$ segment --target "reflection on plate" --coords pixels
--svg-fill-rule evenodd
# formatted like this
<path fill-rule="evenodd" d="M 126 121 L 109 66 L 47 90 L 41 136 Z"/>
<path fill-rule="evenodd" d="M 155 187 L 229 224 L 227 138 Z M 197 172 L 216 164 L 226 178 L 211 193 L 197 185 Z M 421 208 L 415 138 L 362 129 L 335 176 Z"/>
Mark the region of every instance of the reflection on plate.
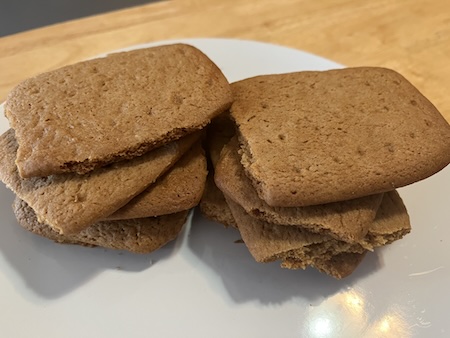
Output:
<path fill-rule="evenodd" d="M 355 273 L 340 282 L 312 270 L 300 271 L 283 270 L 276 264 L 260 264 L 255 262 L 242 244 L 235 244 L 240 234 L 202 218 L 196 211 L 179 239 L 151 255 L 134 255 L 129 253 L 56 244 L 28 233 L 16 224 L 11 207 L 14 195 L 1 184 L 0 189 L 0 292 L 3 308 L 0 324 L 2 336 L 9 337 L 149 337 L 363 337 L 407 337 L 412 336 L 435 337 L 448 335 L 450 331 L 447 310 L 450 298 L 447 288 L 450 282 L 447 260 L 450 235 L 448 197 L 450 182 L 450 167 L 430 178 L 399 190 L 410 213 L 413 232 L 400 241 L 368 255 Z M 257 42 L 221 39 L 182 40 L 201 49 L 217 63 L 231 82 L 255 75 L 303 70 L 320 70 L 341 67 L 331 61 L 293 49 Z M 0 132 L 6 131 L 9 125 L 0 110 Z"/>

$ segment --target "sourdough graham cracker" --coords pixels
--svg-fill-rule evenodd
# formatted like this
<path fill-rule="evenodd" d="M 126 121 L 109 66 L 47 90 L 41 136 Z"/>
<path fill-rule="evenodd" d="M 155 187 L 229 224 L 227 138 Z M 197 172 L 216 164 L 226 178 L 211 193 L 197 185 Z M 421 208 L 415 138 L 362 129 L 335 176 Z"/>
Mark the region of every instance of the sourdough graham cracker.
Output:
<path fill-rule="evenodd" d="M 31 232 L 60 243 L 75 244 L 90 246 L 99 246 L 107 248 L 125 250 L 136 253 L 149 253 L 158 249 L 176 238 L 181 230 L 187 218 L 188 211 L 183 211 L 178 213 L 155 217 L 125 220 L 103 221 L 94 224 L 76 234 L 60 234 L 51 227 L 45 224 L 39 222 L 33 210 L 22 200 L 16 198 L 13 205 L 14 212 L 18 221 L 21 226 Z"/>
<path fill-rule="evenodd" d="M 337 279 L 341 279 L 346 277 L 352 273 L 358 266 L 364 258 L 366 252 L 365 250 L 361 253 L 347 252 L 343 252 L 335 255 L 330 258 L 318 257 L 309 260 L 312 266 L 320 271 L 329 275 Z M 221 223 L 227 226 L 233 226 L 237 228 L 237 225 L 232 213 L 221 191 L 215 185 L 214 181 L 211 177 L 207 182 L 206 186 L 212 193 L 205 194 L 202 199 L 202 203 L 204 203 L 204 207 L 200 204 L 202 212 L 208 218 Z M 302 261 L 294 255 L 288 255 L 284 254 L 279 257 L 282 267 L 290 269 L 306 268 L 307 266 L 303 254 Z M 268 256 L 269 261 L 277 258 Z M 389 232 L 387 227 L 385 227 L 386 233 Z M 306 243 L 307 238 L 303 237 Z M 260 257 L 264 260 L 264 255 Z M 293 238 L 295 242 L 295 234 Z M 319 242 L 316 246 L 320 246 Z M 295 249 L 291 251 L 296 252 Z"/>
<path fill-rule="evenodd" d="M 218 187 L 230 198 L 241 206 L 250 215 L 261 220 L 280 225 L 288 225 L 306 229 L 312 232 L 330 236 L 348 242 L 359 242 L 365 237 L 374 219 L 382 199 L 382 194 L 377 194 L 346 201 L 303 207 L 271 207 L 260 198 L 245 173 L 238 154 L 239 145 L 236 139 L 232 139 L 223 149 L 219 160 L 215 168 L 215 181 Z"/>
<path fill-rule="evenodd" d="M 118 53 L 64 67 L 26 80 L 13 89 L 6 99 L 5 112 L 11 126 L 15 131 L 19 147 L 16 161 L 21 177 L 45 176 L 66 172 L 85 173 L 112 162 L 133 158 L 204 127 L 216 116 L 228 108 L 232 100 L 230 87 L 225 77 L 216 65 L 198 49 L 184 44 L 175 44 Z"/>
<path fill-rule="evenodd" d="M 231 108 L 231 115 L 238 126 L 242 152 L 241 160 L 260 197 L 272 206 L 288 207 L 313 205 L 351 199 L 377 193 L 389 191 L 425 178 L 444 168 L 450 161 L 450 125 L 435 108 L 415 87 L 399 74 L 391 70 L 373 67 L 361 67 L 326 71 L 313 71 L 260 76 L 240 81 L 232 84 L 235 100 Z"/>
<path fill-rule="evenodd" d="M 17 149 L 17 143 L 14 137 L 14 131 L 11 129 L 0 136 L 0 179 L 35 211 L 40 222 L 47 224 L 61 233 L 67 234 L 79 232 L 94 223 L 104 218 L 123 206 L 153 183 L 181 157 L 192 145 L 198 138 L 198 134 L 190 135 L 129 161 L 123 161 L 108 167 L 98 169 L 85 175 L 80 175 L 72 173 L 25 179 L 21 178 L 14 163 Z"/>
<path fill-rule="evenodd" d="M 352 244 L 336 240 L 330 237 L 311 233 L 302 229 L 289 226 L 282 226 L 262 221 L 250 216 L 237 204 L 230 199 L 226 197 L 227 204 L 223 208 L 230 208 L 243 240 L 257 262 L 268 262 L 279 260 L 282 267 L 293 269 L 304 269 L 308 266 L 313 266 L 319 270 L 337 278 L 343 278 L 352 272 L 358 265 L 368 250 L 373 250 L 378 247 L 389 244 L 409 233 L 411 228 L 408 215 L 401 199 L 396 191 L 385 193 L 376 218 L 364 240 L 359 243 Z"/>
<path fill-rule="evenodd" d="M 400 196 L 396 190 L 383 194 L 383 199 L 375 219 L 370 228 L 368 233 L 365 237 L 359 244 L 368 250 L 372 250 L 377 247 L 387 245 L 395 241 L 400 239 L 411 232 L 411 226 L 409 216 L 406 208 Z"/>
<path fill-rule="evenodd" d="M 236 222 L 242 238 L 250 252 L 257 262 L 269 262 L 277 260 L 295 259 L 299 263 L 299 267 L 305 268 L 313 264 L 316 259 L 328 260 L 333 256 L 345 252 L 353 252 L 362 253 L 366 250 L 357 244 L 352 244 L 332 239 L 331 237 L 312 233 L 306 230 L 295 227 L 278 225 L 259 220 L 250 216 L 237 204 L 230 199 L 225 195 L 226 200 Z"/>
<path fill-rule="evenodd" d="M 206 160 L 203 149 L 198 140 L 195 145 L 190 149 L 161 177 L 144 191 L 130 201 L 124 206 L 105 219 L 110 220 L 120 220 L 136 218 L 143 218 L 170 214 L 190 209 L 198 205 L 204 190 L 207 173 Z"/>

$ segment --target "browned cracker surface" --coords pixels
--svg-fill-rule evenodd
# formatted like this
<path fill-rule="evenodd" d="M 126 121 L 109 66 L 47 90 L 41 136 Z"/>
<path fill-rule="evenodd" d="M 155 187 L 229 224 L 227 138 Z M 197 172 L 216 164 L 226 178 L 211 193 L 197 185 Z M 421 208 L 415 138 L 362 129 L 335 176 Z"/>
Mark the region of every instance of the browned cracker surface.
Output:
<path fill-rule="evenodd" d="M 313 71 L 260 76 L 240 81 L 231 85 L 235 99 L 230 112 L 237 124 L 243 153 L 241 161 L 258 192 L 259 196 L 271 206 L 304 206 L 346 200 L 391 190 L 423 179 L 439 171 L 450 162 L 450 125 L 435 108 L 414 86 L 398 73 L 388 69 L 372 67 L 362 67 L 325 71 Z"/>
<path fill-rule="evenodd" d="M 199 202 L 204 191 L 207 172 L 205 156 L 199 140 L 194 146 L 183 155 L 181 159 L 176 162 L 168 172 L 161 177 L 144 191 L 134 198 L 123 207 L 106 218 L 109 220 L 121 220 L 125 219 L 149 217 L 175 213 L 195 207 Z"/>
<path fill-rule="evenodd" d="M 11 126 L 15 130 L 18 143 L 17 163 L 21 177 L 44 176 L 65 172 L 85 173 L 96 168 L 115 161 L 133 158 L 203 127 L 214 117 L 228 108 L 232 100 L 230 86 L 221 71 L 212 61 L 196 48 L 183 44 L 169 45 L 111 54 L 104 58 L 95 59 L 68 66 L 30 78 L 17 86 L 7 97 L 5 112 Z"/>
<path fill-rule="evenodd" d="M 63 243 L 77 244 L 126 250 L 137 253 L 148 253 L 156 250 L 176 238 L 181 230 L 186 220 L 188 211 L 156 217 L 126 220 L 106 221 L 102 221 L 94 224 L 79 233 L 70 235 L 60 234 L 49 226 L 43 223 L 39 223 L 33 210 L 22 200 L 16 197 L 13 207 L 16 217 L 20 225 L 31 232 L 58 242 Z"/>
<path fill-rule="evenodd" d="M 280 260 L 283 267 L 290 268 L 305 268 L 310 265 L 335 277 L 339 274 L 345 275 L 345 269 L 351 272 L 351 267 L 355 268 L 362 257 L 358 254 L 363 254 L 368 250 L 372 250 L 377 247 L 391 243 L 409 233 L 411 228 L 408 215 L 401 199 L 396 191 L 385 193 L 378 213 L 365 239 L 359 243 L 351 244 L 336 240 L 328 236 L 319 235 L 291 226 L 282 226 L 262 221 L 250 216 L 237 204 L 227 197 L 228 206 L 234 217 L 243 240 L 257 262 L 267 262 Z M 342 267 L 333 272 L 332 266 L 337 268 L 340 263 Z M 331 266 L 330 262 L 336 262 Z"/>
<path fill-rule="evenodd" d="M 40 222 L 45 223 L 62 233 L 66 234 L 79 232 L 99 220 L 104 218 L 123 206 L 153 183 L 181 157 L 192 145 L 197 139 L 199 135 L 190 135 L 129 161 L 124 161 L 91 172 L 85 175 L 80 175 L 72 173 L 48 176 L 50 177 L 22 179 L 14 162 L 16 156 L 17 144 L 14 135 L 14 131 L 11 129 L 0 136 L 0 179 L 22 199 L 31 206 L 36 213 Z"/>
<path fill-rule="evenodd" d="M 218 187 L 230 198 L 242 207 L 252 216 L 267 222 L 282 225 L 290 225 L 307 229 L 312 232 L 328 235 L 344 241 L 353 242 L 362 240 L 367 233 L 374 219 L 382 199 L 382 194 L 372 195 L 351 200 L 304 207 L 271 207 L 260 198 L 245 173 L 238 154 L 238 142 L 234 139 L 225 146 L 219 161 L 215 168 L 215 181 Z"/>

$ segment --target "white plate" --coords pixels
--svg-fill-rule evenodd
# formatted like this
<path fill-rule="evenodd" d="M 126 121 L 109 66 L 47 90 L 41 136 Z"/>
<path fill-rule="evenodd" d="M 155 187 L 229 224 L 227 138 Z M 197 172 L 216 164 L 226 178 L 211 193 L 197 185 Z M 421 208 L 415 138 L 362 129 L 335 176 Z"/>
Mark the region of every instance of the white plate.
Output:
<path fill-rule="evenodd" d="M 368 255 L 355 273 L 346 279 L 338 281 L 312 270 L 289 271 L 279 268 L 278 264 L 257 264 L 242 244 L 233 243 L 239 238 L 238 233 L 203 219 L 197 212 L 178 240 L 150 255 L 137 255 L 98 248 L 93 249 L 57 244 L 29 233 L 17 226 L 11 208 L 14 195 L 1 184 L 0 189 L 0 212 L 1 216 L 0 239 L 0 331 L 2 337 L 263 337 L 441 337 L 450 335 L 450 322 L 448 317 L 450 274 L 449 267 L 450 213 L 449 200 L 450 166 L 433 177 L 400 190 L 410 214 L 413 232 L 400 241 Z M 231 82 L 254 75 L 302 70 L 319 70 L 341 67 L 335 63 L 307 53 L 283 47 L 256 42 L 221 39 L 196 39 L 184 41 L 200 48 L 218 64 Z M 7 130 L 8 124 L 1 111 L 0 132 Z"/>

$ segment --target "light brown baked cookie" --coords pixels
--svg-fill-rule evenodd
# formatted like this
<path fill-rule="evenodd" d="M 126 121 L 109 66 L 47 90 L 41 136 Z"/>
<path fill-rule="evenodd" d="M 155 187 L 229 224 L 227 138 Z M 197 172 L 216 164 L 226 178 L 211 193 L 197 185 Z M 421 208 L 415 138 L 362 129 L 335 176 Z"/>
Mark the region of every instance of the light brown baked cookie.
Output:
<path fill-rule="evenodd" d="M 372 224 L 369 231 L 364 240 L 359 243 L 365 249 L 371 251 L 378 247 L 384 246 L 402 238 L 411 231 L 411 227 L 408 214 L 405 206 L 397 191 L 392 191 L 384 194 L 382 202 L 377 212 L 376 218 Z M 367 251 L 361 253 L 341 253 L 333 256 L 329 259 L 315 259 L 311 266 L 321 271 L 338 279 L 344 278 L 352 273 L 363 259 Z M 293 269 L 305 268 L 305 263 L 295 257 L 289 257 L 282 260 L 281 266 L 286 268 Z"/>
<path fill-rule="evenodd" d="M 199 141 L 189 150 L 170 168 L 168 172 L 161 177 L 153 184 L 121 208 L 105 219 L 109 220 L 119 220 L 150 217 L 170 214 L 190 209 L 198 205 L 203 193 L 207 174 L 206 159 L 201 145 Z"/>
<path fill-rule="evenodd" d="M 360 243 L 365 248 L 369 250 L 389 244 L 403 237 L 411 231 L 411 226 L 409 216 L 406 208 L 402 200 L 397 191 L 391 191 L 383 195 L 383 199 L 375 219 L 370 228 L 368 233 Z"/>
<path fill-rule="evenodd" d="M 175 44 L 112 54 L 106 57 L 82 62 L 39 75 L 22 82 L 7 97 L 5 112 L 11 126 L 15 130 L 18 143 L 17 163 L 21 177 L 45 176 L 65 172 L 85 173 L 115 161 L 133 158 L 206 126 L 212 118 L 229 108 L 232 98 L 230 87 L 222 72 L 208 57 L 191 45 Z"/>
<path fill-rule="evenodd" d="M 123 206 L 153 183 L 181 157 L 194 143 L 198 138 L 198 134 L 190 135 L 154 150 L 140 157 L 127 161 L 123 161 L 91 172 L 85 175 L 79 175 L 73 173 L 54 175 L 48 177 L 24 179 L 20 177 L 14 162 L 17 149 L 17 143 L 14 137 L 14 131 L 11 129 L 0 136 L 0 179 L 20 198 L 30 205 L 36 213 L 40 222 L 47 224 L 61 233 L 72 234 L 81 231 L 99 220 L 104 218 Z"/>
<path fill-rule="evenodd" d="M 391 70 L 373 67 L 363 67 L 326 71 L 300 72 L 287 74 L 259 76 L 234 83 L 232 87 L 235 100 L 231 108 L 231 115 L 237 123 L 243 152 L 241 160 L 260 197 L 272 206 L 304 206 L 346 200 L 391 190 L 425 178 L 444 168 L 450 161 L 450 126 L 437 110 L 415 87 L 399 74 Z"/>
<path fill-rule="evenodd" d="M 176 238 L 181 230 L 187 218 L 188 211 L 184 211 L 173 214 L 155 217 L 127 220 L 105 221 L 99 222 L 90 226 L 79 233 L 70 235 L 60 234 L 51 227 L 43 223 L 39 223 L 33 209 L 26 204 L 22 199 L 16 198 L 13 205 L 14 212 L 19 224 L 26 229 L 36 234 L 60 243 L 87 245 L 90 246 L 99 246 L 107 248 L 126 250 L 136 253 L 149 253 L 158 249 Z"/>
<path fill-rule="evenodd" d="M 377 247 L 390 243 L 401 238 L 410 231 L 409 218 L 401 200 L 396 191 L 385 193 L 380 208 L 381 212 L 376 217 L 365 239 L 360 244 L 352 244 L 337 240 L 330 237 L 311 233 L 302 229 L 290 226 L 284 226 L 273 224 L 259 220 L 247 214 L 244 209 L 230 199 L 225 195 L 226 200 L 236 222 L 242 238 L 255 260 L 259 262 L 267 262 L 280 260 L 283 267 L 296 269 L 325 264 L 335 256 L 344 253 L 355 253 L 362 254 Z"/>
<path fill-rule="evenodd" d="M 343 252 L 333 256 L 324 258 L 318 256 L 311 260 L 311 266 L 335 278 L 340 279 L 348 276 L 354 271 L 363 259 L 367 251 L 390 243 L 401 238 L 409 232 L 411 228 L 408 215 L 400 197 L 396 191 L 384 193 L 383 202 L 377 212 L 377 221 L 372 223 L 371 230 L 360 244 L 363 249 L 361 253 Z M 206 188 L 210 187 L 214 193 L 213 204 L 209 194 L 201 200 L 208 207 L 201 211 L 205 216 L 217 222 L 237 227 L 230 209 L 221 191 L 215 186 L 214 181 L 210 179 L 207 182 Z M 288 254 L 280 256 L 280 263 L 282 267 L 290 269 L 303 269 L 308 266 L 295 255 L 295 249 Z M 320 249 L 320 243 L 309 247 L 310 251 Z M 357 251 L 361 251 L 360 247 Z M 269 257 L 270 260 L 274 259 Z"/>
<path fill-rule="evenodd" d="M 204 195 L 200 204 L 200 208 L 203 215 L 212 220 L 223 224 L 228 227 L 229 226 L 237 227 L 236 223 L 221 191 L 216 187 L 212 178 L 207 181 L 205 192 L 210 188 L 213 191 Z M 362 260 L 366 252 L 364 250 L 363 253 L 347 253 L 347 252 L 335 255 L 328 259 L 324 259 L 316 258 L 311 266 L 337 279 L 343 278 L 351 274 L 357 267 Z M 283 258 L 280 263 L 282 267 L 292 269 L 304 268 L 306 267 L 303 261 L 299 261 L 295 258 Z"/>
<path fill-rule="evenodd" d="M 224 198 L 223 193 L 216 187 L 213 178 L 208 176 L 205 192 L 207 192 L 210 188 L 210 193 L 205 193 L 200 204 L 200 208 L 203 214 L 208 218 L 212 220 L 223 224 L 226 226 L 233 226 L 237 228 L 237 226 L 230 209 Z M 315 258 L 312 266 L 320 271 L 338 279 L 346 277 L 354 271 L 362 260 L 366 252 L 365 250 L 363 253 L 343 253 L 335 255 L 328 259 Z M 281 259 L 281 266 L 285 268 L 293 269 L 306 268 L 305 263 L 296 259 L 295 257 Z"/>
<path fill-rule="evenodd" d="M 215 181 L 218 187 L 230 198 L 252 216 L 261 220 L 280 225 L 289 225 L 294 226 L 324 235 L 328 235 L 337 239 L 352 243 L 361 241 L 366 235 L 374 219 L 382 199 L 382 194 L 377 194 L 346 201 L 303 207 L 271 207 L 260 198 L 245 173 L 238 154 L 239 145 L 235 137 L 223 149 L 219 160 L 215 168 Z"/>
<path fill-rule="evenodd" d="M 268 262 L 279 260 L 283 261 L 289 259 L 297 261 L 297 268 L 304 268 L 313 264 L 316 259 L 327 260 L 333 256 L 345 252 L 356 252 L 361 253 L 365 251 L 359 244 L 352 244 L 337 240 L 325 235 L 315 234 L 306 230 L 291 226 L 286 226 L 269 223 L 255 218 L 247 214 L 244 209 L 225 195 L 226 200 L 234 218 L 242 238 L 250 252 L 257 262 Z"/>

